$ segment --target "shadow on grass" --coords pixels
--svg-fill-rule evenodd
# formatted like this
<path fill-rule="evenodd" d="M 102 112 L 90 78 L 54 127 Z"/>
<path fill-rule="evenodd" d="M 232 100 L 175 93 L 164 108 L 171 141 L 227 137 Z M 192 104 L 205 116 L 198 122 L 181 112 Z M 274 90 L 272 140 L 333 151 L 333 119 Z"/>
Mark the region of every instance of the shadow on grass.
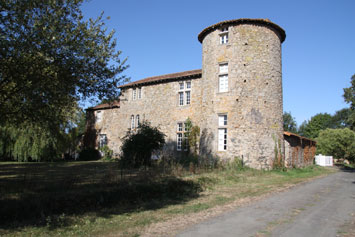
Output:
<path fill-rule="evenodd" d="M 350 165 L 342 164 L 335 164 L 335 166 L 337 166 L 341 171 L 346 172 L 354 173 L 355 172 L 355 168 Z"/>
<path fill-rule="evenodd" d="M 201 185 L 192 181 L 186 181 L 170 175 L 159 175 L 159 172 L 132 172 L 121 181 L 117 163 L 82 162 L 81 163 L 45 164 L 26 164 L 22 165 L 14 164 L 8 165 L 0 164 L 0 229 L 11 231 L 27 226 L 46 226 L 51 229 L 74 225 L 75 219 L 70 217 L 90 214 L 95 218 L 100 217 L 109 218 L 113 215 L 158 209 L 167 205 L 183 203 L 197 197 L 202 190 Z"/>

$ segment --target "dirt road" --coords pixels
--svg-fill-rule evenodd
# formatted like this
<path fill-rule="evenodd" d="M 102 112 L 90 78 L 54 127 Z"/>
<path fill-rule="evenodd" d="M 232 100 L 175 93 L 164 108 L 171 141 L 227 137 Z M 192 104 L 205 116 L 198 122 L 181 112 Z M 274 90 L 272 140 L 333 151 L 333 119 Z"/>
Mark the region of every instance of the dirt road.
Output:
<path fill-rule="evenodd" d="M 346 234 L 346 230 L 344 226 L 354 220 L 355 216 L 355 172 L 344 170 L 323 178 L 314 180 L 308 183 L 303 184 L 284 192 L 276 194 L 256 203 L 251 204 L 247 206 L 238 208 L 218 217 L 209 220 L 192 227 L 177 235 L 180 237 L 217 236 L 217 237 L 232 236 L 285 236 L 289 237 L 296 236 L 323 236 L 336 236 Z"/>

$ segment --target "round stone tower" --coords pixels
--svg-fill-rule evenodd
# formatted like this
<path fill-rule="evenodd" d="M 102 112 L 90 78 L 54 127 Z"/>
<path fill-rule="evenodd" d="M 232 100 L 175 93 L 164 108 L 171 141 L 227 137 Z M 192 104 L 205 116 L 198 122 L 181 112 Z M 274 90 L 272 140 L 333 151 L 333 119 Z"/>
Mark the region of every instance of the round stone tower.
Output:
<path fill-rule="evenodd" d="M 285 39 L 286 35 L 283 29 L 267 19 L 238 19 L 220 22 L 205 29 L 199 34 L 198 39 L 202 44 L 202 100 L 202 111 L 200 124 L 201 132 L 200 153 L 207 156 L 231 159 L 236 158 L 242 159 L 246 165 L 255 168 L 271 168 L 274 163 L 282 161 L 283 153 L 283 115 L 282 90 L 281 44 Z"/>

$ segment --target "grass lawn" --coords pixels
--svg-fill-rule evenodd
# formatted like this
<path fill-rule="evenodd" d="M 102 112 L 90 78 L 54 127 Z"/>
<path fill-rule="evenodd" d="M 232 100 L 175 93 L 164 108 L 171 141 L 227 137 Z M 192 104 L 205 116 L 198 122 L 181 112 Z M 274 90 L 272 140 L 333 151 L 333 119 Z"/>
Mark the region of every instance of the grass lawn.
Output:
<path fill-rule="evenodd" d="M 310 178 L 335 172 L 332 168 L 310 167 L 303 169 L 295 169 L 284 172 L 280 171 L 259 171 L 251 169 L 238 170 L 232 167 L 194 174 L 179 171 L 179 175 L 163 174 L 155 169 L 144 171 L 130 172 L 121 179 L 119 168 L 115 162 L 67 162 L 65 163 L 0 163 L 0 236 L 7 236 L 139 236 L 146 232 L 152 224 L 174 222 L 174 220 L 182 220 L 187 221 L 195 215 L 224 206 L 239 200 L 257 197 L 306 180 Z"/>

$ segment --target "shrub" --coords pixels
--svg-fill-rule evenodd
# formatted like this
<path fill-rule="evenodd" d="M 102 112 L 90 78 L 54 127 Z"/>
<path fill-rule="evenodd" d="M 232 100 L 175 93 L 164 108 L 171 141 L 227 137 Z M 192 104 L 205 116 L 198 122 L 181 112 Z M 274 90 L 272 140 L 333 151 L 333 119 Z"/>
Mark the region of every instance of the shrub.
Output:
<path fill-rule="evenodd" d="M 347 128 L 342 129 L 328 129 L 321 131 L 317 140 L 317 152 L 326 155 L 331 155 L 335 158 L 343 158 L 348 160 L 351 162 L 355 162 L 355 132 Z"/>
<path fill-rule="evenodd" d="M 101 156 L 102 156 L 101 158 L 105 160 L 111 160 L 113 155 L 113 151 L 106 145 L 100 148 Z"/>
<path fill-rule="evenodd" d="M 124 138 L 122 148 L 121 159 L 121 163 L 122 167 L 126 168 L 131 167 L 138 168 L 142 166 L 151 166 L 151 158 L 153 151 L 162 149 L 165 143 L 165 135 L 156 127 L 152 127 L 149 123 L 145 121 L 134 131 L 128 131 L 127 135 Z"/>

